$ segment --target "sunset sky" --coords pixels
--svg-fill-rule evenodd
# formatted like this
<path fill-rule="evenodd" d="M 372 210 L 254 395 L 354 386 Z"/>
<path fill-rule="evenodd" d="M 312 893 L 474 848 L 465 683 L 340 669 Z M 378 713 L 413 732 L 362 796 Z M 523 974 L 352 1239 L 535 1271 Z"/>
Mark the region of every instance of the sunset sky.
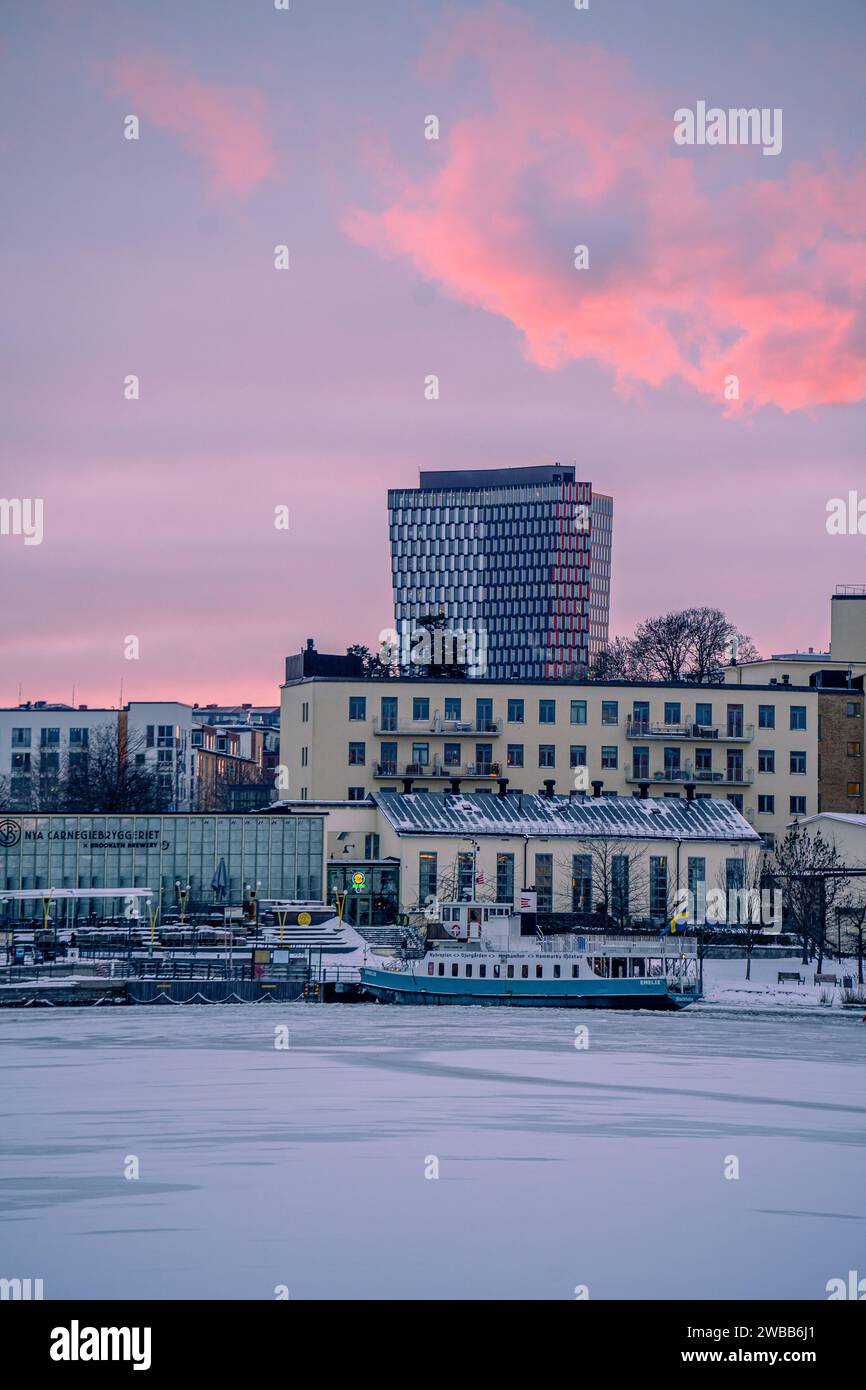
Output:
<path fill-rule="evenodd" d="M 594 0 L 581 12 L 568 0 L 446 4 L 433 0 L 292 0 L 288 13 L 256 0 L 9 0 L 0 9 L 2 240 L 2 496 L 44 498 L 44 543 L 0 535 L 0 705 L 40 698 L 100 704 L 139 698 L 276 702 L 284 657 L 313 635 L 322 651 L 375 640 L 392 621 L 385 490 L 417 485 L 419 469 L 502 467 L 563 461 L 615 499 L 611 633 L 627 634 L 642 616 L 695 603 L 721 606 L 764 653 L 826 644 L 833 585 L 866 582 L 866 536 L 828 536 L 827 500 L 866 488 L 866 188 L 863 0 L 734 0 L 722 6 L 688 0 Z M 711 106 L 782 108 L 784 148 L 676 146 L 673 113 L 702 99 Z M 141 399 L 124 400 L 124 377 L 140 376 Z M 290 270 L 274 269 L 274 246 L 289 245 Z M 124 139 L 124 117 L 139 116 L 140 140 Z M 424 377 L 437 374 L 441 399 L 425 400 Z M 574 269 L 574 245 L 589 246 L 589 269 Z M 140 660 L 124 660 L 126 636 L 139 637 Z M 727 375 L 739 376 L 740 400 L 724 399 Z M 277 506 L 289 506 L 289 531 L 274 528 Z M 427 116 L 439 118 L 440 139 L 424 139 Z"/>

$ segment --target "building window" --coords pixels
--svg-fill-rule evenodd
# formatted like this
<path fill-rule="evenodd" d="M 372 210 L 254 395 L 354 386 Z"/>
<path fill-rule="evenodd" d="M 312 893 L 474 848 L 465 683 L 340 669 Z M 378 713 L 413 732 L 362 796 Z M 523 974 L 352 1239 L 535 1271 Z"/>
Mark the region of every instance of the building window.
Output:
<path fill-rule="evenodd" d="M 792 751 L 790 754 L 790 774 L 805 775 L 807 770 L 806 763 L 806 751 Z"/>
<path fill-rule="evenodd" d="M 506 759 L 508 767 L 524 767 L 524 746 L 521 744 L 508 744 L 507 749 Z"/>
<path fill-rule="evenodd" d="M 301 751 L 301 767 L 308 767 L 308 746 L 302 746 Z"/>
<path fill-rule="evenodd" d="M 514 855 L 510 853 L 497 853 L 496 866 L 496 901 L 501 903 L 514 904 Z"/>
<path fill-rule="evenodd" d="M 540 744 L 538 751 L 538 764 L 540 768 L 555 768 L 555 745 L 549 744 Z"/>
<path fill-rule="evenodd" d="M 382 732 L 396 732 L 398 725 L 398 702 L 396 697 L 381 697 L 380 726 Z"/>
<path fill-rule="evenodd" d="M 577 854 L 572 857 L 572 912 L 590 913 L 592 909 L 592 857 L 588 854 Z"/>
<path fill-rule="evenodd" d="M 761 839 L 767 852 L 771 853 L 775 852 L 777 840 L 776 835 L 772 832 L 761 832 Z"/>
<path fill-rule="evenodd" d="M 709 703 L 696 703 L 695 723 L 701 727 L 708 727 L 712 726 L 712 705 Z"/>
<path fill-rule="evenodd" d="M 474 857 L 472 852 L 458 852 L 457 861 L 457 900 L 471 900 L 474 895 Z"/>
<path fill-rule="evenodd" d="M 668 865 L 667 858 L 662 856 L 650 856 L 650 916 L 666 917 L 668 906 Z"/>
<path fill-rule="evenodd" d="M 602 725 L 616 725 L 618 722 L 618 701 L 608 700 L 602 701 L 601 718 Z"/>
<path fill-rule="evenodd" d="M 569 764 L 571 768 L 583 767 L 587 766 L 586 755 L 586 745 L 570 745 L 570 757 Z"/>
<path fill-rule="evenodd" d="M 697 748 L 695 751 L 695 769 L 697 773 L 708 774 L 712 773 L 712 748 Z"/>
<path fill-rule="evenodd" d="M 758 750 L 758 773 L 775 774 L 775 750 Z"/>
<path fill-rule="evenodd" d="M 846 714 L 848 718 L 855 717 L 859 718 L 861 716 L 862 708 L 861 703 L 854 701 L 848 701 L 846 707 Z"/>
<path fill-rule="evenodd" d="M 726 799 L 741 815 L 743 812 L 743 807 L 744 803 L 742 794 L 736 793 L 732 793 L 726 795 Z"/>
<path fill-rule="evenodd" d="M 348 764 L 351 766 L 361 766 L 365 765 L 365 742 L 349 742 L 348 749 Z"/>
<path fill-rule="evenodd" d="M 41 730 L 40 745 L 42 748 L 58 746 L 60 742 L 60 732 L 59 728 L 48 728 L 44 727 Z"/>
<path fill-rule="evenodd" d="M 349 696 L 349 720 L 354 721 L 356 720 L 361 721 L 366 720 L 366 696 Z"/>
<path fill-rule="evenodd" d="M 791 730 L 806 730 L 807 726 L 807 707 L 798 705 L 790 707 L 790 726 Z"/>
<path fill-rule="evenodd" d="M 681 706 L 679 702 L 665 702 L 664 707 L 664 723 L 667 725 L 679 725 L 681 721 Z"/>
<path fill-rule="evenodd" d="M 302 714 L 301 716 L 302 722 L 309 722 L 309 702 L 302 702 Z M 153 726 L 149 726 L 149 732 L 152 727 Z"/>
<path fill-rule="evenodd" d="M 539 724 L 554 724 L 556 711 L 555 701 L 548 699 L 539 699 Z"/>
<path fill-rule="evenodd" d="M 300 799 L 305 802 L 308 798 L 308 790 L 306 786 L 301 788 Z"/>
<path fill-rule="evenodd" d="M 650 705 L 648 701 L 641 701 L 635 700 L 633 703 L 632 718 L 632 722 L 640 726 L 648 726 L 650 719 Z"/>
<path fill-rule="evenodd" d="M 758 708 L 758 720 L 759 728 L 768 729 L 775 729 L 775 706 L 767 704 L 760 704 Z"/>
<path fill-rule="evenodd" d="M 11 747 L 26 748 L 31 748 L 31 729 L 27 727 L 12 728 L 11 739 Z"/>
<path fill-rule="evenodd" d="M 437 853 L 421 851 L 419 855 L 419 901 L 422 906 L 436 897 L 438 873 L 437 866 Z"/>
<path fill-rule="evenodd" d="M 862 754 L 862 743 L 858 741 L 847 743 L 847 756 L 852 757 L 860 757 Z"/>
<path fill-rule="evenodd" d="M 759 794 L 758 799 L 758 811 L 762 814 L 775 814 L 775 796 L 770 794 Z"/>
<path fill-rule="evenodd" d="M 413 721 L 429 721 L 430 716 L 429 712 L 430 702 L 428 697 L 413 697 Z"/>
<path fill-rule="evenodd" d="M 648 780 L 650 773 L 650 749 L 646 746 L 635 746 L 632 751 L 632 777 L 638 780 Z"/>
<path fill-rule="evenodd" d="M 461 761 L 461 745 L 458 743 L 445 743 L 443 753 L 444 766 L 459 768 Z"/>
<path fill-rule="evenodd" d="M 629 859 L 627 855 L 613 855 L 611 861 L 611 907 L 614 917 L 622 921 L 629 913 Z"/>
<path fill-rule="evenodd" d="M 478 732 L 490 732 L 493 728 L 493 700 L 489 698 L 478 698 L 476 701 L 476 727 Z"/>
<path fill-rule="evenodd" d="M 350 786 L 348 789 L 348 801 L 361 801 L 365 799 L 366 795 L 366 789 L 362 786 Z"/>
<path fill-rule="evenodd" d="M 88 746 L 89 742 L 89 730 L 86 726 L 82 728 L 70 728 L 69 735 L 70 747 L 84 748 Z"/>
<path fill-rule="evenodd" d="M 807 800 L 806 796 L 800 795 L 792 795 L 790 798 L 790 814 L 805 815 L 807 808 Z"/>
<path fill-rule="evenodd" d="M 411 767 L 414 769 L 420 769 L 426 767 L 429 762 L 429 744 L 425 742 L 412 742 L 412 748 Z"/>
<path fill-rule="evenodd" d="M 612 746 L 602 746 L 601 753 L 601 768 L 611 770 L 618 768 L 618 747 L 614 745 Z"/>
<path fill-rule="evenodd" d="M 365 859 L 370 860 L 374 860 L 379 858 L 380 850 L 380 838 L 378 833 L 369 833 L 365 834 L 364 855 Z"/>
<path fill-rule="evenodd" d="M 444 718 L 448 721 L 460 721 L 461 717 L 462 699 L 455 697 L 447 697 L 444 702 Z"/>
<path fill-rule="evenodd" d="M 587 720 L 587 702 L 584 700 L 572 700 L 570 703 L 570 722 L 573 724 L 586 724 Z"/>
<path fill-rule="evenodd" d="M 860 797 L 862 789 L 860 782 L 849 782 L 847 785 L 847 795 L 850 797 Z"/>
<path fill-rule="evenodd" d="M 552 913 L 553 897 L 553 855 L 537 853 L 535 857 L 535 886 L 537 894 L 537 910 L 541 913 Z"/>
<path fill-rule="evenodd" d="M 509 699 L 507 703 L 507 714 L 508 722 L 520 723 L 524 723 L 524 701 L 521 699 Z"/>

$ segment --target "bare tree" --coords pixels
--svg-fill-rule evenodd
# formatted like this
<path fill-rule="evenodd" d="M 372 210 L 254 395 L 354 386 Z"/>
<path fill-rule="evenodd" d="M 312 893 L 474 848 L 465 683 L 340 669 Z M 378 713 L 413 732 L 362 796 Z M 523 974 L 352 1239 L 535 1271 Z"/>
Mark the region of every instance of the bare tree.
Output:
<path fill-rule="evenodd" d="M 156 771 L 147 759 L 144 737 L 139 734 L 120 735 L 115 724 L 104 724 L 91 731 L 87 750 L 73 760 L 67 757 L 61 783 L 58 809 L 74 813 L 142 813 L 164 811 L 172 795 L 163 791 Z"/>
<path fill-rule="evenodd" d="M 751 980 L 751 969 L 754 947 L 763 933 L 765 925 L 761 918 L 762 892 L 768 888 L 766 851 L 762 848 L 747 848 L 744 852 L 742 882 L 734 891 L 740 891 L 745 895 L 742 901 L 744 911 L 734 925 L 741 929 L 746 952 L 746 980 Z M 717 874 L 716 887 L 725 893 L 726 905 L 730 902 L 728 895 L 731 890 L 728 884 L 726 867 L 720 865 Z"/>
<path fill-rule="evenodd" d="M 720 679 L 724 666 L 730 662 L 736 649 L 738 662 L 756 659 L 758 654 L 750 638 L 739 631 L 721 610 L 708 607 L 695 607 L 643 620 L 637 627 L 632 638 L 617 638 L 595 659 L 591 674 L 595 679 L 656 680 L 670 682 L 687 681 L 699 683 Z"/>
<path fill-rule="evenodd" d="M 793 924 L 801 946 L 803 965 L 816 955 L 819 974 L 828 944 L 828 924 L 832 915 L 850 904 L 849 882 L 840 872 L 845 866 L 835 846 L 824 840 L 819 831 L 812 835 L 795 823 L 775 852 L 770 869 L 781 881 L 785 914 Z"/>

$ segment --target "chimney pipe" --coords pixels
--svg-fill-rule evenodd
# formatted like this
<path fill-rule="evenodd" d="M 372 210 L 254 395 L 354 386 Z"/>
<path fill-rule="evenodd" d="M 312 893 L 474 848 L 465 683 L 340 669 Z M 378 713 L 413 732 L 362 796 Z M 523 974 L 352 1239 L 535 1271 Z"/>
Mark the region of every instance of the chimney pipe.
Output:
<path fill-rule="evenodd" d="M 412 793 L 413 781 L 414 779 L 410 777 L 405 777 L 402 779 L 403 783 L 403 792 L 408 795 Z"/>
<path fill-rule="evenodd" d="M 452 777 L 450 780 L 450 793 L 453 795 L 459 795 L 460 793 L 461 779 L 457 777 Z"/>
<path fill-rule="evenodd" d="M 696 783 L 692 782 L 685 783 L 686 798 L 688 803 L 694 802 L 695 794 Z"/>
<path fill-rule="evenodd" d="M 502 777 L 498 779 L 498 795 L 501 797 L 505 797 L 507 793 L 507 788 L 509 779 L 506 777 Z"/>
<path fill-rule="evenodd" d="M 648 799 L 649 789 L 650 784 L 649 781 L 641 781 L 638 783 L 639 789 L 640 799 Z"/>
<path fill-rule="evenodd" d="M 554 795 L 555 779 L 544 779 L 544 790 L 540 794 L 544 796 L 548 799 L 552 799 Z"/>
<path fill-rule="evenodd" d="M 602 789 L 604 784 L 603 779 L 594 779 L 591 784 L 593 789 L 593 798 L 600 798 Z"/>

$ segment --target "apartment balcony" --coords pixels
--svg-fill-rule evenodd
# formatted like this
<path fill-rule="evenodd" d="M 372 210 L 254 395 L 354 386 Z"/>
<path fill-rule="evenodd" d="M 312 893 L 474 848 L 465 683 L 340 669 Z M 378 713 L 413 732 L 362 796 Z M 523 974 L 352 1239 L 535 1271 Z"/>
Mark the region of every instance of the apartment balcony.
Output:
<path fill-rule="evenodd" d="M 697 771 L 685 769 L 669 769 L 641 775 L 633 770 L 626 775 L 626 782 L 632 784 L 648 782 L 652 785 L 680 785 L 691 782 L 702 788 L 707 785 L 722 787 L 730 787 L 751 786 L 754 781 L 754 769 L 743 770 L 726 769 L 716 771 Z"/>
<path fill-rule="evenodd" d="M 700 725 L 691 721 L 678 724 L 664 724 L 629 720 L 626 725 L 626 738 L 640 740 L 644 739 L 689 740 L 700 742 L 751 742 L 754 738 L 754 724 L 728 725 Z"/>
<path fill-rule="evenodd" d="M 431 720 L 416 721 L 401 719 L 389 720 L 374 716 L 373 721 L 373 735 L 385 737 L 400 735 L 415 737 L 433 735 L 464 737 L 494 737 L 502 734 L 503 720 L 448 720 L 436 717 Z"/>
<path fill-rule="evenodd" d="M 373 774 L 375 778 L 402 778 L 406 777 L 426 780 L 472 779 L 498 777 L 501 772 L 501 764 L 490 762 L 444 765 L 435 759 L 432 763 L 378 762 L 373 763 Z"/>

